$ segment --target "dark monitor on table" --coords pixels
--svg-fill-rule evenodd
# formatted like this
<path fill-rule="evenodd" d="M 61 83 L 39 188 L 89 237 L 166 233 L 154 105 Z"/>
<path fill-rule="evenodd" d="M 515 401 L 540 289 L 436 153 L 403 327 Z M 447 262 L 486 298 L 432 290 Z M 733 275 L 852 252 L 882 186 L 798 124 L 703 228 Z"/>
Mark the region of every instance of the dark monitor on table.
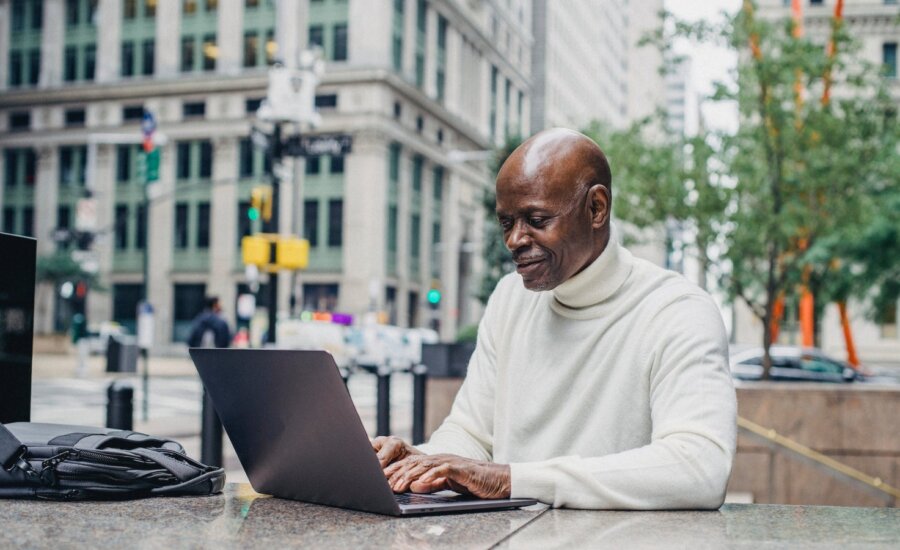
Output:
<path fill-rule="evenodd" d="M 30 421 L 34 303 L 35 291 L 36 239 L 0 233 L 0 423 Z"/>

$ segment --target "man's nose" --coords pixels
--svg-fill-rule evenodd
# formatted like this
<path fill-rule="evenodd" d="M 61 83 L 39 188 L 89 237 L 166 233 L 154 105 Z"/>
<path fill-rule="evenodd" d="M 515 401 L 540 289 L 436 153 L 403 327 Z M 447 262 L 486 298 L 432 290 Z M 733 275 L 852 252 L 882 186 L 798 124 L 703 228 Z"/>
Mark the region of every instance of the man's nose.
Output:
<path fill-rule="evenodd" d="M 511 251 L 529 247 L 532 243 L 531 237 L 524 223 L 520 221 L 516 221 L 507 236 L 505 243 L 507 248 Z"/>

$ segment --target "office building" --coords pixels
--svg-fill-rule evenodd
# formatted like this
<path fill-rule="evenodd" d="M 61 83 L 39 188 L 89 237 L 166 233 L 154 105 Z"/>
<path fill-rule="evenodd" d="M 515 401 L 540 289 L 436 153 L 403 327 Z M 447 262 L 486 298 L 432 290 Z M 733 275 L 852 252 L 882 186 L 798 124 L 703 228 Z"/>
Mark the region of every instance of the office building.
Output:
<path fill-rule="evenodd" d="M 267 67 L 278 59 L 291 66 L 306 46 L 320 46 L 327 66 L 314 98 L 323 122 L 313 133 L 351 135 L 351 154 L 289 159 L 282 170 L 279 207 L 281 232 L 304 236 L 312 244 L 308 270 L 279 277 L 278 312 L 322 309 L 360 315 L 377 312 L 400 326 L 439 326 L 443 337 L 452 338 L 459 326 L 478 321 L 480 306 L 471 297 L 481 266 L 482 192 L 489 179 L 485 163 L 460 161 L 457 152 L 488 150 L 511 134 L 529 134 L 531 1 L 399 0 L 0 0 L 0 155 L 2 230 L 38 237 L 38 257 L 53 257 L 63 246 L 51 237 L 75 226 L 76 218 L 94 219 L 98 235 L 89 252 L 78 257 L 90 269 L 96 269 L 104 290 L 91 290 L 86 301 L 89 321 L 114 320 L 134 329 L 136 306 L 144 291 L 143 256 L 148 250 L 148 299 L 155 309 L 156 345 L 183 340 L 205 294 L 218 295 L 232 321 L 237 296 L 249 290 L 239 246 L 241 237 L 260 228 L 248 215 L 251 188 L 270 181 L 268 161 L 250 138 L 257 108 L 267 91 Z M 140 154 L 141 120 L 145 110 L 154 113 L 158 134 L 165 135 L 158 182 L 151 185 L 149 211 L 144 210 Z M 44 333 L 67 328 L 70 302 L 46 281 L 37 290 L 36 332 Z M 424 298 L 432 287 L 443 293 L 439 307 L 433 311 Z M 89 189 L 94 204 L 80 202 Z"/>

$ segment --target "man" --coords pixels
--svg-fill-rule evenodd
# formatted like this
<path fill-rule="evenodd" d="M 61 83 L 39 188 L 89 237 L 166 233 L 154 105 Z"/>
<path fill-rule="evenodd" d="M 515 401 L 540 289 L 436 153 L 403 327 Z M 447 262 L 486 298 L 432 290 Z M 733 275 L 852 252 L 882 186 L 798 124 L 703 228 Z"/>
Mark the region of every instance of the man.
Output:
<path fill-rule="evenodd" d="M 229 347 L 231 340 L 231 334 L 227 323 L 221 316 L 221 308 L 218 297 L 210 296 L 205 299 L 205 308 L 192 322 L 191 333 L 188 340 L 189 347 L 208 347 L 225 348 Z"/>
<path fill-rule="evenodd" d="M 634 257 L 618 243 L 610 226 L 611 174 L 604 154 L 589 138 L 570 130 L 554 129 L 538 133 L 514 151 L 497 176 L 497 217 L 517 269 L 499 282 L 487 305 L 466 379 L 447 418 L 426 444 L 415 448 L 394 437 L 375 439 L 373 445 L 394 491 L 430 492 L 450 489 L 484 498 L 533 497 L 557 507 L 604 509 L 718 508 L 722 504 L 736 442 L 736 400 L 727 364 L 727 340 L 720 314 L 709 296 L 681 276 Z"/>

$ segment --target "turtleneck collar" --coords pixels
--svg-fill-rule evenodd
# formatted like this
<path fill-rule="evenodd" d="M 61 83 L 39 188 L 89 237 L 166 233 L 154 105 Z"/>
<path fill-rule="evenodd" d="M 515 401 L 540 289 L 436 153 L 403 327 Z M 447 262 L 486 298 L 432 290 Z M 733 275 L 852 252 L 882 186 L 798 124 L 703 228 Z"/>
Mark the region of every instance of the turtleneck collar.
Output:
<path fill-rule="evenodd" d="M 554 299 L 553 304 L 559 313 L 574 312 L 587 309 L 608 299 L 622 286 L 632 270 L 632 256 L 630 252 L 619 245 L 617 231 L 611 226 L 609 240 L 605 248 L 597 258 L 583 270 L 551 291 Z"/>

